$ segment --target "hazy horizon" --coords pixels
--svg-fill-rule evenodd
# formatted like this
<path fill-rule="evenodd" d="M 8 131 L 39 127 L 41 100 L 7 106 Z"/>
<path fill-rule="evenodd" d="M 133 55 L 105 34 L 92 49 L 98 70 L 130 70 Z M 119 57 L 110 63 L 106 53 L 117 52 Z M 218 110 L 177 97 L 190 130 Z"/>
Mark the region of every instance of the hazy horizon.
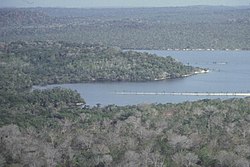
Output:
<path fill-rule="evenodd" d="M 215 0 L 178 0 L 174 2 L 169 1 L 165 0 L 137 0 L 139 1 L 129 0 L 126 1 L 122 0 L 93 0 L 89 1 L 75 0 L 70 0 L 72 1 L 66 0 L 2 0 L 1 4 L 0 5 L 1 8 L 10 7 L 18 8 L 35 7 L 49 7 L 70 8 L 107 8 L 112 7 L 117 8 L 138 7 L 171 7 L 192 6 L 200 5 L 215 6 L 249 6 L 250 4 L 249 0 L 237 0 L 239 1 L 231 0 L 223 0 L 219 1 Z"/>

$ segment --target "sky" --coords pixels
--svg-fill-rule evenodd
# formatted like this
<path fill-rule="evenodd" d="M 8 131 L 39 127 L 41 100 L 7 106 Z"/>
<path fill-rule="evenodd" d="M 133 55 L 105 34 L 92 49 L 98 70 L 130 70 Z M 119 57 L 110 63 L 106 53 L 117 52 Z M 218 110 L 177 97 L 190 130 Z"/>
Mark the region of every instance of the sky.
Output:
<path fill-rule="evenodd" d="M 58 7 L 79 8 L 83 8 L 98 7 L 96 8 L 105 7 L 159 7 L 178 6 L 182 6 L 203 5 L 213 5 L 234 6 L 241 6 L 250 5 L 250 0 L 0 0 L 0 7 Z"/>

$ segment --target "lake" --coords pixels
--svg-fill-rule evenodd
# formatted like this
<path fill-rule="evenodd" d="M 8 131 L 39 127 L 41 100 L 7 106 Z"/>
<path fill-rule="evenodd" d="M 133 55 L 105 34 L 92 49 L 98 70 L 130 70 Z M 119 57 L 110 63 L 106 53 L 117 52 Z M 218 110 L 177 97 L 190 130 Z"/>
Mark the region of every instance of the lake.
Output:
<path fill-rule="evenodd" d="M 162 81 L 142 82 L 120 82 L 88 83 L 68 84 L 50 85 L 43 87 L 36 86 L 33 88 L 45 89 L 59 86 L 65 88 L 77 90 L 84 99 L 88 105 L 93 106 L 99 103 L 103 106 L 111 104 L 122 105 L 129 105 L 149 103 L 177 103 L 187 101 L 192 101 L 209 98 L 210 99 L 219 98 L 223 99 L 232 98 L 232 96 L 184 96 L 162 95 L 120 95 L 115 92 L 213 92 L 250 92 L 250 51 L 163 51 L 153 50 L 147 51 L 140 50 L 140 52 L 147 52 L 155 54 L 159 56 L 170 56 L 185 64 L 200 67 L 209 68 L 210 72 L 205 74 L 200 74 L 189 77 Z"/>

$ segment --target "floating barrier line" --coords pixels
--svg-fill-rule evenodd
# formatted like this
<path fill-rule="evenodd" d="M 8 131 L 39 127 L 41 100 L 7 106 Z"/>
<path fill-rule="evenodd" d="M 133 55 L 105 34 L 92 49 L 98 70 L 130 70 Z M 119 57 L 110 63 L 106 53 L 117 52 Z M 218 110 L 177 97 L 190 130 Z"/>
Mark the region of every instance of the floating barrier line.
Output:
<path fill-rule="evenodd" d="M 115 94 L 120 95 L 165 95 L 182 96 L 250 96 L 250 93 L 241 93 L 237 92 L 233 93 L 229 92 L 230 93 L 220 93 L 212 92 L 214 93 L 206 92 L 208 93 L 198 92 L 187 92 L 183 93 L 185 92 L 180 93 L 174 92 L 128 92 L 122 91 L 124 92 L 115 92 Z"/>

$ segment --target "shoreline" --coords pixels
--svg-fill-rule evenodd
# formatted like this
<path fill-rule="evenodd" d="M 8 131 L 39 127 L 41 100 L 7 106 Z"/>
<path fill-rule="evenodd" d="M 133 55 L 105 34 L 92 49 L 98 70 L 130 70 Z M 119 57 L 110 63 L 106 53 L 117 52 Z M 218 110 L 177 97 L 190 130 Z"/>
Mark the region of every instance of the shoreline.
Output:
<path fill-rule="evenodd" d="M 208 73 L 211 71 L 207 69 L 200 69 L 200 70 L 192 72 L 192 73 L 179 76 L 181 77 L 176 77 L 170 78 L 172 77 L 166 78 L 156 78 L 153 80 L 141 80 L 137 81 L 125 80 L 93 80 L 77 82 L 72 82 L 60 83 L 56 83 L 40 84 L 35 84 L 31 86 L 31 89 L 33 89 L 33 87 L 46 87 L 52 85 L 70 84 L 78 84 L 87 83 L 85 84 L 92 83 L 139 83 L 154 82 L 168 80 L 180 79 L 188 77 L 195 75 Z"/>

